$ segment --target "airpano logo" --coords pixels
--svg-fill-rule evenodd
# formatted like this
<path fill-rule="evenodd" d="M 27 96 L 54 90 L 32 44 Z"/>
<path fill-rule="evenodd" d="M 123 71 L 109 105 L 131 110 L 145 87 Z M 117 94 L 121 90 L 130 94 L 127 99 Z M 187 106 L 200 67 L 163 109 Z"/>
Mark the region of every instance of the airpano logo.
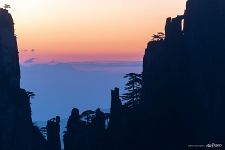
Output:
<path fill-rule="evenodd" d="M 212 144 L 208 144 L 207 143 L 206 148 L 220 148 L 224 145 L 220 144 L 217 144 L 213 143 Z"/>
<path fill-rule="evenodd" d="M 203 148 L 212 149 L 217 148 L 221 148 L 224 146 L 221 144 L 210 143 L 212 144 L 202 145 L 188 145 L 189 148 Z"/>

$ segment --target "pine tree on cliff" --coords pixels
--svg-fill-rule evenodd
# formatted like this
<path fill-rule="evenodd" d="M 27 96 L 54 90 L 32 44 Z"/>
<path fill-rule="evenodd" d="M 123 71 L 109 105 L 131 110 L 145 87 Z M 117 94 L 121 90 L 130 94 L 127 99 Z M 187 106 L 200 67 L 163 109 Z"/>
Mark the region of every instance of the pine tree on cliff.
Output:
<path fill-rule="evenodd" d="M 152 39 L 152 41 L 161 41 L 165 39 L 165 34 L 162 32 L 158 32 L 157 34 L 153 34 Z"/>
<path fill-rule="evenodd" d="M 124 76 L 124 78 L 128 79 L 128 81 L 125 86 L 125 91 L 126 89 L 127 93 L 124 93 L 121 97 L 125 102 L 126 100 L 126 102 L 125 106 L 129 107 L 133 107 L 138 104 L 139 104 L 139 103 L 141 99 L 142 89 L 142 74 L 133 73 L 129 73 Z"/>

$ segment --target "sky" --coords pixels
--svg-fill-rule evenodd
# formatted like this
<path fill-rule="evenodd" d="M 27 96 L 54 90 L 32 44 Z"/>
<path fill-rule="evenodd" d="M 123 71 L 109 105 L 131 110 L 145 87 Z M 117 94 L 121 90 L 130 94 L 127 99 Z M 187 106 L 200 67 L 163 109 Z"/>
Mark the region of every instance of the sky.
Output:
<path fill-rule="evenodd" d="M 165 19 L 170 16 L 174 17 L 184 12 L 185 4 L 185 0 L 4 0 L 0 2 L 2 6 L 6 3 L 11 5 L 12 8 L 8 10 L 13 14 L 20 53 L 20 61 L 23 62 L 34 57 L 36 62 L 62 61 L 66 61 L 115 60 L 141 60 L 147 43 L 151 38 L 152 34 L 164 30 Z"/>
<path fill-rule="evenodd" d="M 89 109 L 95 110 L 98 107 L 105 110 L 109 110 L 110 106 L 110 91 L 115 87 L 119 87 L 121 94 L 124 93 L 123 87 L 126 82 L 123 78 L 124 74 L 132 72 L 141 73 L 142 69 L 142 59 L 148 42 L 153 34 L 164 30 L 165 21 L 167 17 L 174 17 L 178 15 L 183 14 L 186 0 L 1 0 L 0 5 L 8 4 L 12 6 L 9 10 L 13 17 L 15 24 L 15 30 L 19 50 L 21 69 L 21 87 L 36 94 L 35 98 L 31 100 L 32 114 L 33 121 L 44 121 L 58 115 L 64 118 L 68 117 L 73 107 L 77 107 L 82 111 Z"/>

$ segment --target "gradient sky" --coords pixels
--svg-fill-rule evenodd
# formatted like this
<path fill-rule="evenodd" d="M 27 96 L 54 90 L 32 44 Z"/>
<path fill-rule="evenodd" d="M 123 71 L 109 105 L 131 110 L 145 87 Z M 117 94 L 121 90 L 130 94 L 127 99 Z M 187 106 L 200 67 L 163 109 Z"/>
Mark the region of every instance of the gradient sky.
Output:
<path fill-rule="evenodd" d="M 13 15 L 20 54 L 21 63 L 31 58 L 35 58 L 35 61 L 41 62 L 58 61 L 76 61 L 99 60 L 141 60 L 147 43 L 151 39 L 151 35 L 156 32 L 164 30 L 164 25 L 166 17 L 171 16 L 173 17 L 183 13 L 185 6 L 185 0 L 4 0 L 0 2 L 1 6 L 5 3 L 10 4 L 12 8 L 9 10 Z M 31 49 L 35 49 L 32 53 Z"/>

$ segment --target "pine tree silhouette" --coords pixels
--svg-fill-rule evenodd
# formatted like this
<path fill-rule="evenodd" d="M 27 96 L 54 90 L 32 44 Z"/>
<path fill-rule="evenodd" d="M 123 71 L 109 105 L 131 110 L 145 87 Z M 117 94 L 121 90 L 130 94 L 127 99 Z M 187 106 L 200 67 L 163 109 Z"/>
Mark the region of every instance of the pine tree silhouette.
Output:
<path fill-rule="evenodd" d="M 127 93 L 125 93 L 121 96 L 122 100 L 126 101 L 126 102 L 125 106 L 129 107 L 133 107 L 138 104 L 140 103 L 142 91 L 142 74 L 133 73 L 129 73 L 124 76 L 124 78 L 128 79 L 128 81 L 125 86 L 125 91 L 126 89 Z"/>

